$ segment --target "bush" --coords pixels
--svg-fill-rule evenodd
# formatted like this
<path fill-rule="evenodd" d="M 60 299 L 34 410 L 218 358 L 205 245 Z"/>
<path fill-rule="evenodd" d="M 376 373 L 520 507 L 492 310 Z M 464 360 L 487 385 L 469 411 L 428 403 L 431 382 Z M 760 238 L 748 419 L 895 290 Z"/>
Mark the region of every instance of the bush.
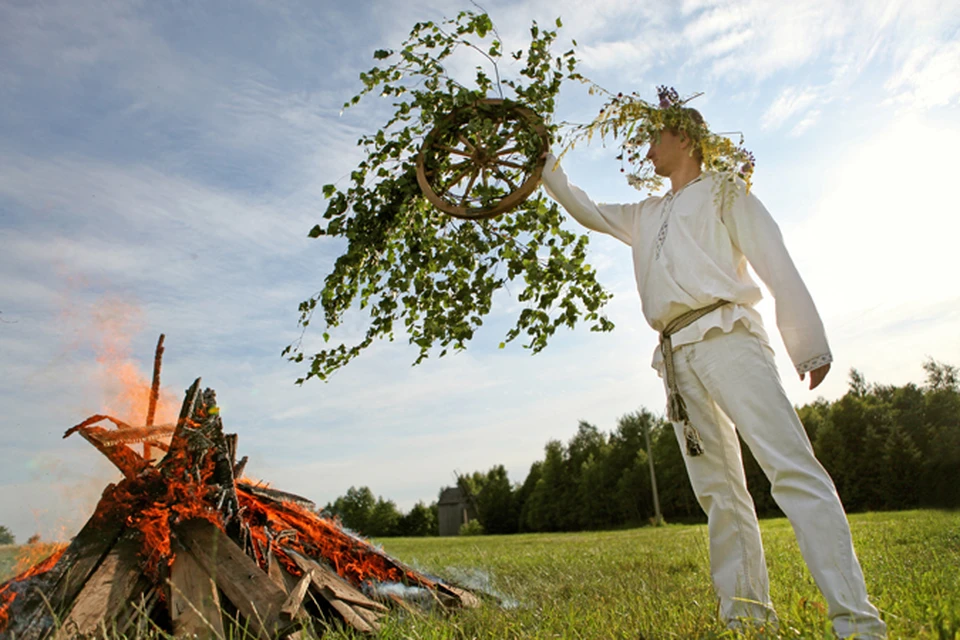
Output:
<path fill-rule="evenodd" d="M 482 535 L 485 533 L 482 525 L 479 520 L 472 520 L 460 526 L 459 535 L 464 536 Z"/>

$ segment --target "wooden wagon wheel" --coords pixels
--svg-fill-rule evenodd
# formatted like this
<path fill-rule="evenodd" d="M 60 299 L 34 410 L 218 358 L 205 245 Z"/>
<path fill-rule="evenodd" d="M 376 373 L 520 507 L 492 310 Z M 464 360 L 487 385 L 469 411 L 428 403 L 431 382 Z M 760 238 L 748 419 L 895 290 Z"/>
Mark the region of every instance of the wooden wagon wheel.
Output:
<path fill-rule="evenodd" d="M 426 137 L 417 159 L 417 177 L 419 185 L 426 198 L 441 211 L 456 217 L 468 219 L 485 219 L 510 211 L 524 201 L 537 187 L 545 160 L 543 156 L 549 144 L 549 135 L 541 119 L 532 110 L 507 100 L 485 99 L 471 105 L 456 109 L 443 119 Z"/>

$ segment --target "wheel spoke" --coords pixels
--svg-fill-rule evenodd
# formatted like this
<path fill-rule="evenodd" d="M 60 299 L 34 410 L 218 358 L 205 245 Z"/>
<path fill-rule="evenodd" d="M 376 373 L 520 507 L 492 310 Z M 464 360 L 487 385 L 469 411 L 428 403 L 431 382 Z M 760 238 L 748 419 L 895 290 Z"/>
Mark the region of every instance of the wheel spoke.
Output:
<path fill-rule="evenodd" d="M 501 166 L 505 166 L 517 169 L 524 169 L 523 165 L 514 162 L 503 160 L 498 160 L 497 165 Z"/>
<path fill-rule="evenodd" d="M 464 169 L 455 175 L 455 177 L 449 182 L 444 190 L 446 192 L 453 187 L 458 183 L 469 173 L 473 163 L 464 163 L 460 166 L 466 165 Z"/>
<path fill-rule="evenodd" d="M 471 154 L 475 151 L 475 146 L 469 142 L 469 141 L 463 134 L 458 132 L 458 137 L 460 141 L 461 141 Z"/>
<path fill-rule="evenodd" d="M 472 174 L 462 197 L 460 206 L 465 208 L 468 197 L 473 186 L 476 180 L 479 173 L 479 169 L 475 168 Z"/>
<path fill-rule="evenodd" d="M 445 151 L 449 153 L 467 157 L 471 157 L 471 153 L 463 150 L 451 147 L 440 145 L 435 148 Z"/>
<path fill-rule="evenodd" d="M 517 186 L 511 181 L 509 177 L 505 174 L 495 165 L 492 170 L 504 181 L 509 185 L 512 191 L 517 191 Z"/>
<path fill-rule="evenodd" d="M 512 153 L 513 153 L 519 150 L 518 146 L 514 146 L 499 151 L 494 155 L 499 156 L 506 155 Z"/>

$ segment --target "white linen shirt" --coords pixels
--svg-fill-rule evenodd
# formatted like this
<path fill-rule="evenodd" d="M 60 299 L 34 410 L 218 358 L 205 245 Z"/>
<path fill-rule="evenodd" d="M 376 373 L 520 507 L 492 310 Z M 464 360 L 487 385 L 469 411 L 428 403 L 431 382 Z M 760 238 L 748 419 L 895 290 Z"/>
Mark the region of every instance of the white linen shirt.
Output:
<path fill-rule="evenodd" d="M 786 249 L 778 226 L 755 194 L 747 194 L 742 183 L 737 185 L 736 194 L 719 208 L 716 197 L 720 176 L 706 171 L 676 192 L 630 204 L 597 204 L 569 181 L 553 155 L 548 156 L 542 177 L 547 193 L 585 227 L 614 236 L 632 248 L 635 275 L 644 317 L 658 333 L 677 316 L 723 299 L 731 302 L 672 335 L 673 348 L 700 341 L 713 327 L 729 332 L 738 320 L 765 343 L 769 342 L 755 304 L 763 297 L 760 288 L 747 271 L 748 261 L 775 298 L 776 321 L 790 358 L 799 373 L 806 373 L 832 361 L 823 325 L 812 299 Z M 652 364 L 662 375 L 662 355 L 657 347 Z"/>

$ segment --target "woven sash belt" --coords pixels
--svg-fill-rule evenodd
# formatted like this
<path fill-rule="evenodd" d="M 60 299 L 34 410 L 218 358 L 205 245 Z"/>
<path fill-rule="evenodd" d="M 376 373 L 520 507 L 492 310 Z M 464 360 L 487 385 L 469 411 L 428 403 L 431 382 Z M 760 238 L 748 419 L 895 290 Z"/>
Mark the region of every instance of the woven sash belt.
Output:
<path fill-rule="evenodd" d="M 667 418 L 672 422 L 683 424 L 683 431 L 687 447 L 687 453 L 691 456 L 700 456 L 703 452 L 703 444 L 700 435 L 690 422 L 684 401 L 679 392 L 676 381 L 671 336 L 706 315 L 729 303 L 725 300 L 720 300 L 710 305 L 684 313 L 671 321 L 660 334 L 660 347 L 664 363 L 668 391 L 667 408 Z"/>

